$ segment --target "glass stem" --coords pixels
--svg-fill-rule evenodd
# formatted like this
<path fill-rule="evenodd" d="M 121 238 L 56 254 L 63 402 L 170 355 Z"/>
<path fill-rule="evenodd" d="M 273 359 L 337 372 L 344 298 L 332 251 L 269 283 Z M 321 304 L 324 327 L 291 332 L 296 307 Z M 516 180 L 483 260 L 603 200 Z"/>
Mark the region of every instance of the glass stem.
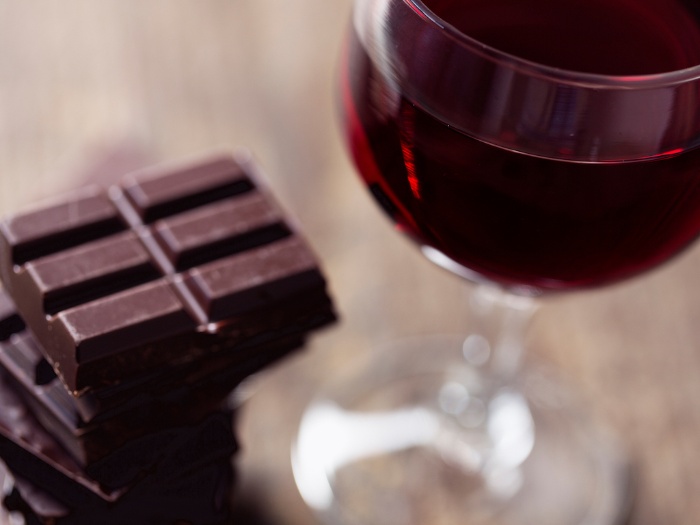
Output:
<path fill-rule="evenodd" d="M 520 479 L 519 466 L 528 456 L 534 445 L 534 423 L 530 406 L 516 382 L 522 363 L 525 332 L 536 309 L 536 302 L 533 297 L 516 295 L 492 286 L 482 285 L 475 289 L 470 298 L 473 326 L 470 334 L 463 342 L 462 353 L 468 365 L 460 379 L 452 378 L 443 385 L 439 394 L 439 406 L 442 413 L 440 431 L 434 443 L 443 458 L 467 472 L 480 473 L 492 492 L 505 497 L 518 488 Z"/>
<path fill-rule="evenodd" d="M 497 287 L 489 285 L 479 285 L 471 292 L 470 305 L 474 329 L 464 342 L 463 351 L 464 357 L 470 365 L 479 367 L 488 379 L 488 384 L 483 385 L 482 398 L 485 402 L 499 391 L 513 382 L 522 364 L 525 335 L 531 319 L 537 309 L 538 303 L 534 297 L 514 294 Z"/>

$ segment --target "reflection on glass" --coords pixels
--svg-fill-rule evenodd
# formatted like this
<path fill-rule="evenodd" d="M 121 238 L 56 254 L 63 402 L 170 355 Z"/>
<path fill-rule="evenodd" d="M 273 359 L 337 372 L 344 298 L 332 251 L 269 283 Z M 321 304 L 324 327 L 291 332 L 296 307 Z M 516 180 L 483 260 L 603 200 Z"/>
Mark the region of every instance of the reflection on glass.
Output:
<path fill-rule="evenodd" d="M 333 490 L 330 482 L 344 466 L 380 455 L 393 453 L 415 447 L 431 447 L 437 455 L 457 468 L 472 472 L 484 471 L 494 492 L 508 495 L 518 489 L 521 482 L 518 468 L 532 450 L 534 439 L 532 420 L 524 400 L 516 393 L 504 392 L 493 399 L 487 431 L 490 437 L 480 448 L 470 441 L 465 441 L 457 430 L 458 426 L 477 427 L 484 422 L 484 408 L 479 409 L 476 419 L 470 405 L 469 394 L 460 383 L 446 383 L 440 399 L 442 411 L 434 411 L 426 408 L 410 407 L 390 411 L 350 412 L 331 402 L 324 402 L 311 406 L 303 419 L 294 449 L 293 464 L 299 489 L 308 503 L 319 510 L 328 510 L 333 503 Z"/>

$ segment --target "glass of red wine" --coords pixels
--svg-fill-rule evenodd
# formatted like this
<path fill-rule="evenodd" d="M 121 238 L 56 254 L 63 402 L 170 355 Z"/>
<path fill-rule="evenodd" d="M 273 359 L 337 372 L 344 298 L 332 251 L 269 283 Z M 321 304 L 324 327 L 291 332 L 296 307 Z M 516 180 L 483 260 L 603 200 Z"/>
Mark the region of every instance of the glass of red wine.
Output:
<path fill-rule="evenodd" d="M 335 384 L 316 398 L 304 413 L 293 451 L 295 479 L 305 501 L 331 522 L 402 525 L 421 523 L 607 525 L 619 522 L 628 493 L 627 465 L 611 437 L 555 378 L 540 369 L 521 367 L 522 335 L 539 295 L 615 282 L 654 267 L 686 247 L 700 232 L 700 75 L 700 3 L 683 0 L 356 0 L 341 64 L 340 86 L 345 136 L 359 174 L 398 230 L 413 238 L 430 260 L 477 284 L 471 303 L 478 328 L 464 337 L 437 336 L 396 342 L 357 382 Z"/>

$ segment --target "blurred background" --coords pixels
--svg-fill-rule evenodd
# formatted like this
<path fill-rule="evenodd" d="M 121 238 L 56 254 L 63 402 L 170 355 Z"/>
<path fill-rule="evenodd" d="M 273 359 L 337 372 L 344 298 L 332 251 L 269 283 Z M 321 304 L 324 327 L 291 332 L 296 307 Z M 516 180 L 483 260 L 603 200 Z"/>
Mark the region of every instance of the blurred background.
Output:
<path fill-rule="evenodd" d="M 354 372 L 383 341 L 407 335 L 465 331 L 469 321 L 465 305 L 466 285 L 428 263 L 409 242 L 394 233 L 355 176 L 343 149 L 334 96 L 337 59 L 352 2 L 346 0 L 0 0 L 0 212 L 9 212 L 34 199 L 77 185 L 76 167 L 95 150 L 115 144 L 135 144 L 157 160 L 173 160 L 214 149 L 250 148 L 267 174 L 280 201 L 299 220 L 322 261 L 342 322 L 314 338 L 306 349 L 263 375 L 241 414 L 242 470 L 238 503 L 242 521 L 284 525 L 314 523 L 294 487 L 288 452 L 302 409 L 325 379 Z M 700 513 L 700 337 L 700 247 L 696 246 L 652 274 L 609 288 L 546 299 L 528 337 L 531 357 L 549 361 L 618 429 L 635 465 L 636 488 L 631 525 L 696 524 Z"/>

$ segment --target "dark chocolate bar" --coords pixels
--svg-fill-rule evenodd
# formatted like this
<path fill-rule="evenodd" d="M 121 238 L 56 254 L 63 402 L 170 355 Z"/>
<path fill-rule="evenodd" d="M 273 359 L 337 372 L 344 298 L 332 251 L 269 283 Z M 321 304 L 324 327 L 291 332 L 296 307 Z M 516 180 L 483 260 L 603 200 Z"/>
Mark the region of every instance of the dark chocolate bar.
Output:
<path fill-rule="evenodd" d="M 196 423 L 208 413 L 218 409 L 220 404 L 240 382 L 281 356 L 286 355 L 303 343 L 297 337 L 266 344 L 264 348 L 253 347 L 250 355 L 239 352 L 223 352 L 180 369 L 165 370 L 148 381 L 139 382 L 128 390 L 132 395 L 113 393 L 109 400 L 114 405 L 110 410 L 101 412 L 88 421 L 83 418 L 79 407 L 86 399 L 73 397 L 67 392 L 43 357 L 29 330 L 16 332 L 9 340 L 0 341 L 0 367 L 6 370 L 16 393 L 20 395 L 41 423 L 72 455 L 81 466 L 90 474 L 107 460 L 102 460 L 134 439 L 165 428 Z M 118 461 L 129 461 L 126 452 L 122 451 Z M 12 316 L 12 311 L 7 311 L 6 317 Z M 0 289 L 0 300 L 4 295 Z"/>
<path fill-rule="evenodd" d="M 166 487 L 152 485 L 142 486 L 132 491 L 115 503 L 100 502 L 72 508 L 24 478 L 16 477 L 13 488 L 5 495 L 3 506 L 9 511 L 22 513 L 27 525 L 118 525 L 189 524 L 210 525 L 227 523 L 230 515 L 230 498 L 233 474 L 230 462 L 224 461 L 206 467 L 186 478 L 179 479 Z"/>
<path fill-rule="evenodd" d="M 275 331 L 271 330 L 250 338 L 230 351 L 224 351 L 182 364 L 164 364 L 156 370 L 106 388 L 91 391 L 79 397 L 71 396 L 59 382 L 55 373 L 33 335 L 24 325 L 7 294 L 0 287 L 0 327 L 4 327 L 4 339 L 0 339 L 0 364 L 35 397 L 43 400 L 43 404 L 59 418 L 75 426 L 88 427 L 90 423 L 105 421 L 135 410 L 143 411 L 144 406 L 152 406 L 151 414 L 144 414 L 149 420 L 157 414 L 162 418 L 164 414 L 161 409 L 174 402 L 180 415 L 196 403 L 212 406 L 222 398 L 212 398 L 228 394 L 241 381 L 304 345 L 304 335 L 293 325 Z M 126 414 L 135 422 L 140 418 Z M 204 407 L 198 413 L 206 412 Z"/>
<path fill-rule="evenodd" d="M 12 473 L 40 481 L 36 484 L 48 491 L 60 491 L 63 497 L 74 504 L 85 504 L 97 498 L 107 501 L 115 501 L 126 491 L 126 487 L 116 490 L 105 490 L 96 481 L 89 478 L 75 461 L 38 422 L 21 399 L 8 384 L 4 372 L 0 372 L 0 449 L 0 457 Z"/>
<path fill-rule="evenodd" d="M 291 326 L 299 335 L 335 319 L 316 259 L 303 239 L 296 233 L 258 181 L 248 160 L 219 156 L 185 165 L 145 170 L 126 177 L 121 185 L 103 191 L 97 188 L 86 189 L 35 210 L 11 216 L 0 225 L 0 275 L 24 319 L 32 329 L 61 380 L 75 393 L 110 386 L 168 364 L 184 363 L 219 350 L 237 348 L 250 337 Z"/>
<path fill-rule="evenodd" d="M 115 502 L 142 483 L 157 483 L 167 485 L 172 481 L 191 474 L 213 462 L 230 459 L 237 446 L 232 430 L 232 414 L 227 411 L 214 412 L 198 425 L 160 431 L 131 442 L 128 449 L 116 449 L 109 458 L 93 468 L 90 474 L 76 461 L 36 419 L 21 398 L 9 385 L 4 370 L 0 373 L 0 456 L 14 476 L 23 477 L 71 506 L 95 504 L 101 502 Z"/>

